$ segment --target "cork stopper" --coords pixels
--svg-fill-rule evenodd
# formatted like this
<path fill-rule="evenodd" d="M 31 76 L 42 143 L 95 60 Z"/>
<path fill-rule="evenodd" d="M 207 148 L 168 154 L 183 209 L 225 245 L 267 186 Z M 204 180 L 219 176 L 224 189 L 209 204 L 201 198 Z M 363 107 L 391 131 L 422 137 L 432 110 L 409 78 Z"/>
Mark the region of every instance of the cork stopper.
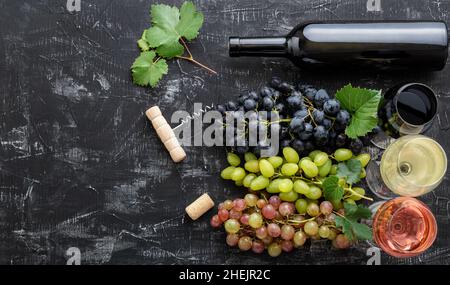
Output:
<path fill-rule="evenodd" d="M 148 109 L 145 113 L 147 117 L 151 122 L 158 136 L 168 151 L 173 161 L 177 163 L 182 161 L 186 158 L 186 154 L 176 138 L 174 133 L 172 129 L 165 119 L 162 115 L 161 111 L 157 105 Z"/>
<path fill-rule="evenodd" d="M 205 193 L 197 199 L 194 202 L 187 206 L 185 210 L 186 212 L 192 220 L 196 220 L 209 210 L 214 207 L 214 202 L 207 193 Z"/>

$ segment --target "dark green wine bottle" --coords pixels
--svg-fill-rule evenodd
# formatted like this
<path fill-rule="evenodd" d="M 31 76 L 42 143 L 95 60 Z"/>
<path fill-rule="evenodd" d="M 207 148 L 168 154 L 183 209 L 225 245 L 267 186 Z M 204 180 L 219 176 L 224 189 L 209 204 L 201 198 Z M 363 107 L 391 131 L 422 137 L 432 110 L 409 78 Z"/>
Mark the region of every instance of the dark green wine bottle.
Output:
<path fill-rule="evenodd" d="M 441 70 L 445 66 L 448 55 L 448 40 L 446 23 L 438 21 L 373 21 L 369 22 L 311 22 L 298 25 L 286 37 L 229 37 L 229 53 L 231 57 L 248 56 L 275 57 L 286 57 L 299 67 L 339 66 L 343 68 L 352 67 L 374 67 L 384 69 L 406 69 L 410 68 L 424 70 Z"/>

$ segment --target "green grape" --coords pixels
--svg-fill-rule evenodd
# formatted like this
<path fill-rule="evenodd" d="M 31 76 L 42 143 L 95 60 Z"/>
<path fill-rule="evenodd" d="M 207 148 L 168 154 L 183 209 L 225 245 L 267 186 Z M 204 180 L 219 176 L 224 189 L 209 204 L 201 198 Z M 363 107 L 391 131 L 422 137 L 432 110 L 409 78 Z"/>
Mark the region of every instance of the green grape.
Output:
<path fill-rule="evenodd" d="M 232 175 L 234 171 L 237 168 L 233 166 L 230 166 L 222 170 L 221 175 L 222 178 L 226 180 L 230 180 L 232 179 Z"/>
<path fill-rule="evenodd" d="M 315 151 L 311 151 L 308 156 L 311 160 L 314 160 L 317 154 L 321 153 L 323 151 L 317 150 L 313 150 Z"/>
<path fill-rule="evenodd" d="M 272 164 L 265 159 L 261 159 L 259 162 L 259 166 L 261 174 L 265 177 L 269 178 L 273 176 L 274 174 L 274 169 L 272 165 Z"/>
<path fill-rule="evenodd" d="M 370 154 L 364 153 L 365 154 L 360 154 L 354 158 L 360 161 L 363 168 L 365 168 L 370 161 L 371 157 Z"/>
<path fill-rule="evenodd" d="M 329 227 L 328 227 L 324 225 L 320 226 L 320 227 L 318 231 L 319 236 L 322 238 L 328 238 L 330 234 L 331 231 L 330 231 Z"/>
<path fill-rule="evenodd" d="M 251 227 L 255 229 L 262 227 L 263 223 L 263 218 L 262 218 L 261 214 L 255 212 L 250 215 L 248 222 Z"/>
<path fill-rule="evenodd" d="M 248 188 L 249 186 L 250 188 L 251 183 L 257 176 L 255 174 L 251 173 L 246 175 L 243 181 L 243 185 Z"/>
<path fill-rule="evenodd" d="M 339 177 L 338 184 L 338 185 L 342 187 L 346 187 L 347 186 L 346 179 L 342 177 L 340 179 Z"/>
<path fill-rule="evenodd" d="M 299 199 L 295 202 L 295 206 L 296 208 L 298 213 L 301 214 L 305 214 L 306 212 L 307 207 L 308 203 L 305 199 Z"/>
<path fill-rule="evenodd" d="M 306 210 L 307 214 L 312 217 L 318 216 L 320 213 L 320 209 L 317 203 L 309 203 Z"/>
<path fill-rule="evenodd" d="M 240 223 L 235 219 L 229 219 L 224 223 L 224 227 L 227 233 L 235 234 L 236 233 L 240 230 Z"/>
<path fill-rule="evenodd" d="M 283 154 L 287 162 L 294 163 L 298 163 L 299 161 L 299 156 L 296 150 L 290 147 L 286 147 L 284 148 L 283 149 Z"/>
<path fill-rule="evenodd" d="M 304 232 L 310 236 L 314 236 L 318 233 L 319 229 L 317 222 L 313 221 L 309 221 L 305 223 L 304 228 Z"/>
<path fill-rule="evenodd" d="M 344 200 L 345 202 L 349 204 L 356 205 L 356 202 L 352 199 L 348 198 Z"/>
<path fill-rule="evenodd" d="M 252 181 L 250 185 L 250 189 L 255 190 L 253 191 L 258 191 L 264 189 L 269 185 L 270 181 L 269 179 L 261 175 L 252 180 Z"/>
<path fill-rule="evenodd" d="M 359 187 L 354 187 L 351 189 L 362 196 L 366 195 L 365 194 L 365 190 L 363 188 Z M 362 199 L 362 197 L 352 194 L 349 198 L 355 201 L 358 201 Z"/>
<path fill-rule="evenodd" d="M 301 165 L 303 161 L 308 160 L 306 161 L 311 161 L 312 162 L 311 158 L 307 157 L 302 157 L 304 158 L 301 158 L 298 164 L 300 170 L 301 172 Z"/>
<path fill-rule="evenodd" d="M 281 173 L 285 176 L 292 176 L 296 174 L 299 168 L 297 164 L 295 163 L 287 163 L 283 165 L 281 169 Z"/>
<path fill-rule="evenodd" d="M 235 185 L 238 186 L 243 186 L 243 180 L 237 180 L 239 181 L 235 181 Z"/>
<path fill-rule="evenodd" d="M 329 234 L 327 238 L 329 239 L 327 240 L 334 240 L 336 238 L 337 234 L 335 230 L 330 229 Z"/>
<path fill-rule="evenodd" d="M 244 154 L 244 159 L 246 162 L 254 160 L 258 160 L 257 159 L 256 155 L 250 152 L 248 152 Z"/>
<path fill-rule="evenodd" d="M 332 200 L 334 201 L 329 201 L 332 203 L 333 207 L 334 210 L 338 210 L 343 208 L 343 205 L 341 200 Z"/>
<path fill-rule="evenodd" d="M 332 162 L 329 158 L 326 162 L 326 163 L 319 167 L 319 176 L 321 177 L 325 177 L 330 173 L 332 166 Z"/>
<path fill-rule="evenodd" d="M 283 164 L 283 158 L 278 156 L 272 156 L 274 157 L 269 157 L 267 160 L 271 163 L 274 168 L 277 168 Z"/>
<path fill-rule="evenodd" d="M 320 152 L 316 154 L 313 160 L 316 165 L 317 166 L 319 167 L 325 164 L 329 159 L 327 154 L 323 152 Z"/>
<path fill-rule="evenodd" d="M 299 194 L 294 191 L 289 191 L 291 192 L 284 192 L 279 194 L 279 196 L 282 201 L 291 202 L 295 202 L 298 198 Z"/>
<path fill-rule="evenodd" d="M 350 159 L 354 156 L 353 155 L 352 151 L 348 149 L 347 149 L 342 148 L 338 149 L 334 152 L 334 156 L 335 160 L 340 161 L 345 161 Z"/>
<path fill-rule="evenodd" d="M 240 165 L 241 160 L 240 160 L 239 156 L 233 153 L 228 153 L 227 155 L 227 159 L 228 163 L 232 166 L 235 166 L 236 167 Z"/>
<path fill-rule="evenodd" d="M 317 176 L 319 172 L 318 168 L 313 162 L 308 160 L 305 160 L 301 162 L 300 166 L 303 171 L 305 174 L 307 176 L 311 178 Z"/>
<path fill-rule="evenodd" d="M 362 168 L 359 178 L 363 179 L 364 178 L 366 177 L 366 172 L 365 168 Z"/>
<path fill-rule="evenodd" d="M 275 242 L 269 245 L 267 249 L 268 253 L 271 257 L 275 257 L 279 256 L 282 252 L 282 250 L 281 245 Z"/>
<path fill-rule="evenodd" d="M 337 173 L 337 165 L 334 164 L 331 166 L 330 173 L 328 174 L 332 175 L 336 175 Z"/>
<path fill-rule="evenodd" d="M 294 191 L 301 194 L 306 195 L 304 194 L 309 193 L 309 187 L 307 183 L 305 181 L 301 180 L 296 180 L 294 183 Z"/>
<path fill-rule="evenodd" d="M 242 168 L 240 167 L 236 167 L 238 168 L 235 168 L 232 174 L 231 179 L 234 181 L 239 181 L 244 179 L 246 175 L 246 171 Z"/>
<path fill-rule="evenodd" d="M 293 183 L 291 179 L 282 179 L 278 186 L 280 192 L 289 192 L 293 190 Z"/>
<path fill-rule="evenodd" d="M 279 186 L 283 179 L 278 178 L 271 181 L 269 185 L 267 186 L 266 191 L 269 193 L 273 194 L 280 193 Z"/>
<path fill-rule="evenodd" d="M 322 191 L 319 187 L 312 185 L 314 186 L 310 186 L 309 191 L 309 192 L 305 194 L 306 197 L 310 199 L 316 200 L 320 198 L 322 195 Z"/>
<path fill-rule="evenodd" d="M 244 164 L 244 168 L 248 171 L 254 173 L 258 173 L 260 171 L 259 166 L 259 161 L 257 160 L 251 160 L 253 161 L 249 161 Z"/>

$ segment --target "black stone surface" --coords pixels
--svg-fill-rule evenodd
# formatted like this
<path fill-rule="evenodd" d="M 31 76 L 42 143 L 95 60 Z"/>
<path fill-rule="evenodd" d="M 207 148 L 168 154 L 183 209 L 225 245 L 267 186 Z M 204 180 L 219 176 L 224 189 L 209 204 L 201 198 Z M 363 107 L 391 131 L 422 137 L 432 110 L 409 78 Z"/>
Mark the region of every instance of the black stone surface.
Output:
<path fill-rule="evenodd" d="M 138 53 L 136 41 L 149 23 L 149 7 L 155 1 L 81 0 L 81 12 L 68 12 L 65 0 L 30 1 L 16 0 L 0 0 L 0 264 L 64 264 L 68 261 L 67 250 L 74 246 L 81 250 L 81 264 L 366 264 L 368 244 L 362 243 L 346 251 L 333 250 L 328 242 L 314 242 L 305 248 L 275 259 L 262 255 L 238 252 L 225 246 L 225 232 L 210 229 L 209 222 L 212 211 L 194 223 L 184 216 L 184 207 L 204 192 L 209 192 L 216 202 L 243 195 L 243 190 L 221 180 L 218 174 L 225 164 L 225 152 L 223 148 L 187 147 L 188 158 L 183 164 L 173 164 L 143 113 L 151 105 L 159 105 L 168 119 L 176 109 L 192 112 L 194 101 L 206 104 L 226 102 L 244 89 L 257 89 L 275 74 L 287 81 L 302 82 L 325 88 L 331 92 L 350 82 L 364 87 L 385 89 L 403 81 L 418 81 L 431 85 L 438 93 L 442 108 L 429 135 L 435 138 L 449 151 L 450 107 L 449 68 L 437 73 L 421 74 L 416 72 L 386 73 L 343 73 L 338 70 L 322 74 L 311 74 L 297 69 L 285 59 L 229 58 L 227 51 L 228 36 L 284 35 L 300 21 L 338 19 L 435 19 L 449 22 L 450 0 L 381 0 L 381 11 L 368 11 L 366 0 L 241 0 L 194 0 L 206 19 L 199 38 L 189 45 L 196 58 L 218 71 L 217 77 L 185 61 L 170 62 L 170 72 L 156 89 L 144 89 L 132 85 L 129 68 Z M 437 190 L 421 198 L 435 214 L 439 229 L 438 238 L 430 250 L 418 257 L 400 260 L 382 254 L 382 264 L 450 264 L 450 184 L 447 177 Z M 181 5 L 181 1 L 168 0 L 164 3 Z"/>

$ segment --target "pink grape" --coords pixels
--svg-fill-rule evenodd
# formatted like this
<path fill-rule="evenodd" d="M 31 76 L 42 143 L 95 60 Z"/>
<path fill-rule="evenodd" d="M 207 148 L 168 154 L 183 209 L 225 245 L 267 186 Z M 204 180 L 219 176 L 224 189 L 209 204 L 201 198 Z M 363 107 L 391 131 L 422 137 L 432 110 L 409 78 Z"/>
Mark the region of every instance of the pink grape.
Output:
<path fill-rule="evenodd" d="M 318 205 L 315 203 L 309 203 L 307 206 L 307 210 L 306 210 L 309 216 L 314 217 L 319 215 L 320 214 L 320 210 Z"/>
<path fill-rule="evenodd" d="M 249 219 L 250 215 L 246 214 L 243 214 L 240 219 L 240 222 L 245 225 L 248 225 L 249 223 Z"/>
<path fill-rule="evenodd" d="M 294 238 L 293 239 L 295 247 L 299 247 L 304 245 L 307 239 L 307 235 L 301 230 L 299 231 L 298 231 L 294 234 Z"/>
<path fill-rule="evenodd" d="M 242 214 L 242 212 L 238 211 L 234 210 L 236 209 L 231 209 L 229 212 L 229 217 L 230 219 L 234 219 L 239 220 L 241 218 Z"/>
<path fill-rule="evenodd" d="M 263 239 L 262 240 L 265 245 L 268 245 L 272 243 L 273 239 L 271 236 L 267 235 L 268 236 Z"/>
<path fill-rule="evenodd" d="M 259 209 L 261 209 L 268 203 L 263 199 L 259 199 L 256 204 Z"/>
<path fill-rule="evenodd" d="M 258 200 L 258 196 L 257 196 L 254 194 L 247 194 L 244 198 L 244 199 L 246 202 L 246 204 L 250 207 L 251 207 L 255 206 Z"/>
<path fill-rule="evenodd" d="M 335 248 L 344 249 L 350 247 L 351 244 L 347 237 L 343 234 L 340 234 L 336 236 L 336 237 L 332 242 L 333 246 L 337 247 Z"/>
<path fill-rule="evenodd" d="M 262 241 L 258 240 L 254 240 L 256 241 L 253 241 L 252 246 L 252 251 L 256 253 L 260 253 L 264 252 L 265 246 L 265 245 Z"/>
<path fill-rule="evenodd" d="M 210 221 L 211 226 L 215 228 L 220 227 L 222 223 L 222 221 L 220 220 L 218 215 L 214 215 L 214 217 L 213 215 Z"/>
<path fill-rule="evenodd" d="M 272 223 L 270 223 L 267 227 L 268 233 L 270 236 L 275 238 L 281 235 L 281 230 L 278 224 Z"/>
<path fill-rule="evenodd" d="M 225 222 L 224 227 L 227 233 L 237 233 L 240 229 L 240 224 L 237 220 L 233 219 L 230 219 Z"/>
<path fill-rule="evenodd" d="M 228 234 L 226 238 L 226 243 L 231 247 L 233 247 L 237 245 L 239 240 L 239 236 L 236 234 Z"/>
<path fill-rule="evenodd" d="M 255 230 L 255 234 L 257 238 L 262 239 L 266 238 L 268 235 L 268 231 L 266 227 L 264 226 L 261 227 Z"/>
<path fill-rule="evenodd" d="M 275 195 L 270 197 L 269 202 L 275 209 L 279 209 L 278 208 L 280 205 L 282 201 L 281 200 L 279 196 Z"/>
<path fill-rule="evenodd" d="M 283 225 L 281 228 L 281 238 L 285 240 L 292 240 L 293 237 L 295 233 L 295 228 L 290 225 Z"/>
<path fill-rule="evenodd" d="M 333 210 L 333 206 L 331 202 L 327 201 L 323 201 L 320 205 L 320 212 L 325 215 L 327 215 L 331 214 Z"/>
<path fill-rule="evenodd" d="M 233 202 L 230 200 L 225 200 L 223 203 L 223 208 L 227 210 L 231 210 L 233 207 Z"/>
<path fill-rule="evenodd" d="M 240 238 L 238 242 L 238 246 L 241 251 L 247 251 L 251 249 L 252 247 L 252 239 L 248 236 L 244 236 Z"/>
<path fill-rule="evenodd" d="M 293 250 L 294 246 L 292 241 L 288 240 L 285 240 L 281 242 L 281 246 L 283 251 L 285 252 L 289 252 Z"/>
<path fill-rule="evenodd" d="M 326 218 L 327 221 L 334 222 L 335 220 L 335 216 L 337 216 L 333 213 L 332 213 L 326 216 Z"/>
<path fill-rule="evenodd" d="M 246 201 L 243 199 L 235 199 L 233 203 L 233 209 L 237 211 L 242 212 L 244 209 L 245 211 L 246 205 Z"/>
<path fill-rule="evenodd" d="M 270 220 L 275 218 L 276 216 L 276 210 L 272 204 L 268 204 L 262 208 L 262 214 L 266 219 L 270 219 Z"/>
<path fill-rule="evenodd" d="M 224 203 L 219 203 L 218 208 L 218 210 L 220 210 L 224 208 Z"/>
<path fill-rule="evenodd" d="M 228 210 L 224 209 L 220 209 L 218 212 L 218 216 L 221 221 L 224 222 L 229 219 L 229 214 Z"/>
<path fill-rule="evenodd" d="M 268 249 L 268 254 L 272 257 L 276 257 L 280 255 L 282 251 L 281 245 L 276 242 L 269 244 L 267 251 Z"/>
<path fill-rule="evenodd" d="M 294 204 L 288 202 L 285 202 L 281 203 L 278 209 L 279 213 L 283 216 L 286 216 L 294 214 L 295 208 Z"/>

